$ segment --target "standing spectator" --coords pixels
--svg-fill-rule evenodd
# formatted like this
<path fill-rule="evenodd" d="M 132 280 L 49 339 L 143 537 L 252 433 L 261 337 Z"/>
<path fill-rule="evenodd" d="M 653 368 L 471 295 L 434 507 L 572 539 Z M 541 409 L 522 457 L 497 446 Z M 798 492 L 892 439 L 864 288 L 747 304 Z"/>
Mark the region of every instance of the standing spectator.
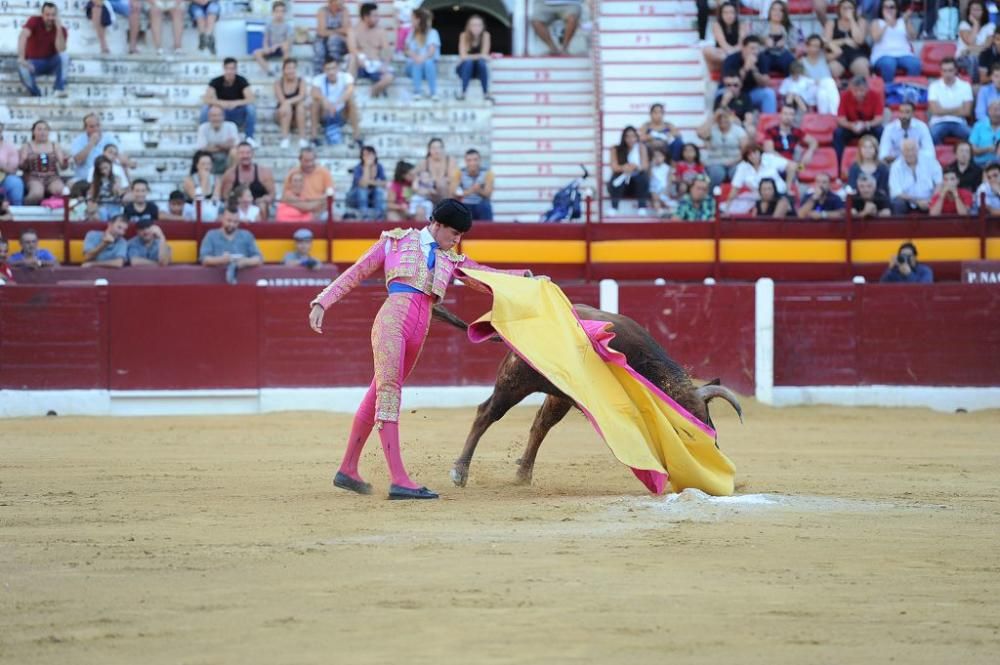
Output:
<path fill-rule="evenodd" d="M 65 84 L 68 71 L 69 59 L 66 49 L 68 32 L 59 19 L 56 5 L 51 2 L 43 2 L 40 16 L 33 16 L 25 22 L 19 34 L 17 50 L 18 58 L 18 72 L 21 82 L 31 95 L 37 97 L 43 95 L 36 81 L 36 77 L 52 74 L 55 78 L 54 89 L 56 97 L 66 97 Z"/>
<path fill-rule="evenodd" d="M 221 201 L 221 179 L 214 174 L 212 168 L 212 158 L 209 153 L 202 151 L 197 151 L 193 157 L 190 173 L 183 181 L 182 188 L 188 200 L 193 202 L 202 201 L 201 210 L 201 220 L 211 222 L 217 219 L 219 206 Z"/>
<path fill-rule="evenodd" d="M 671 123 L 664 120 L 664 105 L 655 102 L 650 108 L 650 119 L 639 128 L 640 139 L 650 151 L 660 149 L 672 160 L 680 159 L 684 143 L 678 128 Z"/>
<path fill-rule="evenodd" d="M 714 101 L 714 110 L 724 109 L 730 112 L 749 130 L 753 128 L 752 113 L 754 109 L 750 96 L 743 91 L 743 85 L 738 75 L 723 76 L 721 94 L 717 94 Z"/>
<path fill-rule="evenodd" d="M 110 134 L 103 132 L 100 117 L 95 113 L 89 113 L 83 117 L 83 126 L 84 132 L 75 137 L 70 146 L 70 153 L 73 159 L 75 180 L 89 180 L 93 170 L 95 160 L 101 155 L 109 145 L 120 149 L 117 138 Z M 128 162 L 127 158 L 119 152 L 119 158 L 124 162 Z"/>
<path fill-rule="evenodd" d="M 59 174 L 60 169 L 67 168 L 69 160 L 59 145 L 49 139 L 50 128 L 47 122 L 40 120 L 31 125 L 31 140 L 23 145 L 20 152 L 20 163 L 23 174 L 25 190 L 24 201 L 25 205 L 38 205 L 44 198 L 61 196 L 65 185 Z"/>
<path fill-rule="evenodd" d="M 191 222 L 195 221 L 195 213 L 194 206 L 187 202 L 184 192 L 180 190 L 175 190 L 170 193 L 166 210 L 159 214 L 159 221 L 170 222 Z"/>
<path fill-rule="evenodd" d="M 290 56 L 293 34 L 293 26 L 286 21 L 286 3 L 279 0 L 272 4 L 271 13 L 271 19 L 265 27 L 262 47 L 254 51 L 253 57 L 265 75 L 270 76 L 271 72 L 267 63 L 267 59 L 274 58 L 283 59 Z"/>
<path fill-rule="evenodd" d="M 889 170 L 888 166 L 878 158 L 879 144 L 873 136 L 867 135 L 859 139 L 857 159 L 849 168 L 848 175 L 848 186 L 857 190 L 859 178 L 865 175 L 872 177 L 876 181 L 878 190 L 882 192 L 888 192 Z"/>
<path fill-rule="evenodd" d="M 266 217 L 276 197 L 276 186 L 273 172 L 270 168 L 256 163 L 254 157 L 254 147 L 247 142 L 242 142 L 237 148 L 236 164 L 223 175 L 220 187 L 221 199 L 225 200 L 238 187 L 245 185 L 252 197 L 251 201 L 261 209 Z"/>
<path fill-rule="evenodd" d="M 85 6 L 85 14 L 93 26 L 102 54 L 110 54 L 106 39 L 106 28 L 114 22 L 112 12 L 128 19 L 128 54 L 138 53 L 137 44 L 141 6 L 138 0 L 89 0 Z"/>
<path fill-rule="evenodd" d="M 545 44 L 549 50 L 548 55 L 553 56 L 567 54 L 573 37 L 578 27 L 582 10 L 582 0 L 532 0 L 530 15 L 531 24 L 535 33 Z M 550 31 L 550 26 L 558 20 L 563 20 L 563 33 L 561 42 L 557 45 Z"/>
<path fill-rule="evenodd" d="M 127 223 L 123 217 L 119 215 L 107 221 L 107 225 L 105 231 L 93 230 L 88 232 L 84 239 L 82 267 L 98 267 L 121 268 L 127 263 L 127 244 L 124 237 L 128 227 Z"/>
<path fill-rule="evenodd" d="M 831 191 L 831 178 L 829 174 L 822 172 L 817 175 L 811 192 L 804 195 L 800 206 L 796 212 L 799 219 L 820 219 L 841 218 L 844 214 L 844 202 L 839 196 Z"/>
<path fill-rule="evenodd" d="M 896 255 L 890 258 L 888 268 L 879 281 L 885 283 L 932 283 L 934 279 L 932 270 L 927 266 L 918 262 L 916 246 L 911 242 L 906 242 L 901 245 Z"/>
<path fill-rule="evenodd" d="M 705 143 L 705 161 L 707 174 L 710 176 L 713 187 L 731 179 L 737 166 L 742 159 L 742 152 L 748 141 L 747 132 L 734 121 L 734 115 L 727 109 L 716 109 L 697 130 L 697 134 Z"/>
<path fill-rule="evenodd" d="M 220 226 L 207 232 L 204 237 L 199 252 L 199 262 L 205 266 L 226 266 L 226 283 L 233 284 L 237 283 L 237 270 L 262 265 L 263 258 L 252 233 L 248 230 L 239 228 L 240 223 L 235 206 L 226 206 L 219 215 Z"/>
<path fill-rule="evenodd" d="M 778 195 L 776 181 L 772 178 L 762 178 L 758 185 L 758 199 L 751 210 L 752 216 L 762 218 L 786 218 L 791 207 L 787 197 Z"/>
<path fill-rule="evenodd" d="M 136 179 L 131 185 L 131 202 L 125 205 L 123 215 L 126 221 L 131 224 L 137 224 L 141 222 L 147 222 L 154 223 L 159 220 L 159 211 L 156 203 L 146 201 L 150 191 L 148 182 L 143 179 Z"/>
<path fill-rule="evenodd" d="M 216 55 L 214 28 L 220 14 L 220 0 L 190 0 L 189 14 L 198 31 L 199 37 L 198 51 L 208 50 L 212 55 Z"/>
<path fill-rule="evenodd" d="M 930 201 L 929 213 L 933 217 L 945 215 L 968 215 L 973 205 L 972 191 L 960 188 L 958 175 L 953 171 L 948 170 L 944 173 L 941 181 Z"/>
<path fill-rule="evenodd" d="M 750 35 L 743 39 L 741 51 L 728 56 L 723 62 L 722 73 L 724 78 L 735 77 L 741 81 L 741 88 L 740 93 L 748 95 L 753 108 L 763 113 L 774 113 L 776 109 L 776 98 L 775 91 L 769 87 L 770 79 L 766 72 L 762 71 L 759 60 L 759 54 L 762 48 L 762 41 L 755 35 Z"/>
<path fill-rule="evenodd" d="M 485 25 L 481 15 L 473 14 L 468 18 L 464 31 L 460 34 L 458 46 L 459 63 L 456 69 L 462 83 L 462 90 L 458 98 L 463 101 L 472 78 L 480 80 L 484 97 L 488 101 L 492 101 L 489 91 L 489 61 L 491 49 L 491 34 L 485 30 Z"/>
<path fill-rule="evenodd" d="M 920 155 L 915 141 L 909 139 L 903 142 L 902 158 L 895 161 L 890 168 L 889 191 L 893 213 L 897 215 L 903 215 L 911 213 L 925 213 L 929 210 L 931 196 L 942 180 L 942 169 L 938 162 Z"/>
<path fill-rule="evenodd" d="M 297 61 L 293 59 L 287 59 L 282 63 L 282 75 L 273 85 L 277 106 L 275 114 L 281 132 L 280 149 L 287 149 L 289 145 L 289 137 L 293 122 L 299 137 L 299 147 L 303 148 L 309 145 L 306 135 L 306 108 L 309 95 L 309 84 L 297 72 Z"/>
<path fill-rule="evenodd" d="M 347 207 L 357 210 L 363 220 L 384 220 L 386 216 L 386 177 L 382 166 L 378 161 L 377 152 L 373 146 L 365 146 L 361 150 L 359 163 L 353 168 L 353 182 L 347 196 Z"/>
<path fill-rule="evenodd" d="M 0 121 L 0 190 L 9 204 L 19 206 L 23 204 L 25 187 L 22 179 L 16 175 L 20 165 L 20 157 L 17 148 L 3 137 L 4 125 Z"/>
<path fill-rule="evenodd" d="M 440 36 L 437 30 L 432 27 L 433 17 L 432 12 L 426 9 L 418 9 L 413 12 L 413 19 L 414 29 L 407 38 L 406 47 L 407 62 L 406 70 L 411 79 L 414 98 L 418 100 L 422 98 L 422 81 L 426 78 L 431 101 L 437 101 L 437 77 L 436 62 L 440 52 L 441 44 Z"/>
<path fill-rule="evenodd" d="M 970 135 L 969 139 L 976 162 L 979 166 L 984 166 L 994 160 L 996 147 L 1000 141 L 1000 99 L 990 102 L 987 118 L 976 122 Z"/>
<path fill-rule="evenodd" d="M 391 70 L 391 47 L 385 35 L 385 31 L 379 26 L 379 17 L 376 3 L 368 2 L 361 5 L 359 22 L 353 33 L 358 57 L 351 62 L 353 75 L 359 79 L 367 79 L 372 82 L 371 97 L 387 96 L 387 90 L 394 80 L 394 76 Z"/>
<path fill-rule="evenodd" d="M 1000 61 L 992 67 L 990 74 L 990 82 L 980 87 L 977 97 L 975 115 L 975 121 L 978 122 L 988 118 L 988 107 L 994 101 L 1000 100 Z"/>
<path fill-rule="evenodd" d="M 944 58 L 941 63 L 941 78 L 930 83 L 928 92 L 929 110 L 931 115 L 930 128 L 934 144 L 938 145 L 950 137 L 963 141 L 969 139 L 970 131 L 966 118 L 972 115 L 974 99 L 972 89 L 969 83 L 957 78 L 957 66 L 954 58 Z"/>
<path fill-rule="evenodd" d="M 9 244 L 6 238 L 0 236 L 0 285 L 11 283 L 15 281 L 12 267 L 8 263 Z"/>
<path fill-rule="evenodd" d="M 786 103 L 781 110 L 778 124 L 765 131 L 764 149 L 768 152 L 775 152 L 788 160 L 794 161 L 804 165 L 810 162 L 818 146 L 818 142 L 813 136 L 805 134 L 802 129 L 793 125 L 796 115 L 796 108 Z"/>
<path fill-rule="evenodd" d="M 908 76 L 920 75 L 921 63 L 913 53 L 913 48 L 910 41 L 916 37 L 916 31 L 910 20 L 912 12 L 908 7 L 900 19 L 897 0 L 885 0 L 881 6 L 880 17 L 871 23 L 872 52 L 871 60 L 879 75 L 887 84 L 893 82 L 897 68 L 903 69 Z"/>
<path fill-rule="evenodd" d="M 993 163 L 988 165 L 985 169 L 984 181 L 976 191 L 974 201 L 976 205 L 985 205 L 987 214 L 995 216 L 1000 214 L 1000 164 Z"/>
<path fill-rule="evenodd" d="M 974 83 L 980 83 L 979 55 L 990 46 L 996 27 L 991 21 L 984 0 L 970 0 L 966 6 L 966 18 L 958 25 L 958 36 L 955 58 L 959 68 L 970 75 Z"/>
<path fill-rule="evenodd" d="M 166 267 L 171 263 L 172 252 L 163 232 L 153 220 L 147 219 L 142 219 L 136 222 L 137 234 L 126 245 L 127 260 L 130 266 L 153 266 Z"/>
<path fill-rule="evenodd" d="M 819 113 L 823 114 L 836 115 L 840 104 L 840 92 L 824 53 L 822 37 L 814 33 L 807 38 L 805 55 L 798 61 L 802 66 L 804 75 L 814 82 L 816 89 L 816 96 L 815 105 Z"/>
<path fill-rule="evenodd" d="M 311 87 L 313 116 L 312 130 L 314 143 L 319 146 L 318 131 L 323 127 L 325 142 L 332 144 L 342 143 L 342 128 L 347 122 L 351 125 L 354 145 L 359 148 L 363 145 L 359 124 L 359 113 L 353 98 L 354 88 L 354 78 L 348 73 L 339 71 L 339 63 L 333 59 L 324 63 L 323 72 L 312 79 Z"/>
<path fill-rule="evenodd" d="M 253 90 L 246 78 L 237 73 L 238 65 L 235 58 L 228 57 L 223 60 L 223 75 L 210 80 L 203 97 L 204 106 L 201 111 L 200 123 L 206 122 L 211 106 L 215 105 L 222 108 L 225 120 L 233 122 L 245 134 L 246 140 L 253 144 L 256 121 L 256 110 Z"/>
<path fill-rule="evenodd" d="M 122 199 L 125 192 L 124 186 L 113 174 L 111 161 L 100 155 L 94 163 L 94 175 L 88 194 L 88 211 L 92 219 L 95 214 L 98 221 L 107 222 L 113 218 L 121 216 L 123 212 Z"/>
<path fill-rule="evenodd" d="M 730 55 L 739 52 L 742 41 L 748 34 L 748 23 L 739 21 L 739 10 L 733 2 L 726 1 L 719 5 L 716 20 L 712 26 L 712 33 L 715 43 L 714 47 L 710 46 L 703 48 L 703 54 L 709 69 L 714 70 L 721 68 L 723 61 Z M 707 25 L 707 0 L 705 0 L 705 22 Z M 704 40 L 704 28 L 701 33 Z"/>
<path fill-rule="evenodd" d="M 412 219 L 410 208 L 410 201 L 413 191 L 413 184 L 416 178 L 416 170 L 413 164 L 400 160 L 396 165 L 392 182 L 388 185 L 387 198 L 387 221 L 395 222 L 408 220 Z"/>
<path fill-rule="evenodd" d="M 946 168 L 946 172 L 952 172 L 956 174 L 959 180 L 959 187 L 972 192 L 976 190 L 983 181 L 983 170 L 973 161 L 972 146 L 967 142 L 962 142 L 957 145 L 955 149 L 955 161 Z"/>
<path fill-rule="evenodd" d="M 869 77 L 870 67 L 866 42 L 869 27 L 866 19 L 858 16 L 856 3 L 852 0 L 841 0 L 837 6 L 837 18 L 832 21 L 827 21 L 824 28 L 824 38 L 828 50 L 829 64 L 834 78 L 838 79 L 846 75 Z"/>
<path fill-rule="evenodd" d="M 184 5 L 183 0 L 149 0 L 149 23 L 153 44 L 157 54 L 161 56 L 165 53 L 162 47 L 162 23 L 163 15 L 166 14 L 170 16 L 172 31 L 174 56 L 183 54 L 182 44 L 184 21 Z"/>
<path fill-rule="evenodd" d="M 318 165 L 315 152 L 312 148 L 305 148 L 300 151 L 299 158 L 299 165 L 291 170 L 287 175 L 283 185 L 284 201 L 288 200 L 287 194 L 291 187 L 293 178 L 297 173 L 303 177 L 302 191 L 298 196 L 300 206 L 312 213 L 317 217 L 321 217 L 326 211 L 326 196 L 334 194 L 334 183 L 330 172 L 325 168 Z"/>
<path fill-rule="evenodd" d="M 760 70 L 766 75 L 776 71 L 783 77 L 788 76 L 790 67 L 795 58 L 792 51 L 796 46 L 796 39 L 789 16 L 787 4 L 782 0 L 776 0 L 769 5 L 766 22 L 761 29 L 761 37 L 764 47 L 759 56 L 760 64 Z"/>
<path fill-rule="evenodd" d="M 627 126 L 622 133 L 620 143 L 610 148 L 611 177 L 607 185 L 611 200 L 611 216 L 617 214 L 619 204 L 623 196 L 636 197 L 640 215 L 645 215 L 649 196 L 649 184 L 647 174 L 649 163 L 647 147 L 639 141 L 638 132 L 633 126 Z"/>
<path fill-rule="evenodd" d="M 912 139 L 917 142 L 919 152 L 930 157 L 935 157 L 935 148 L 930 129 L 923 121 L 915 117 L 915 108 L 913 103 L 909 101 L 903 101 L 899 107 L 898 117 L 886 125 L 879 140 L 878 159 L 890 163 L 900 157 L 903 140 Z"/>
<path fill-rule="evenodd" d="M 450 196 L 452 176 L 458 167 L 452 157 L 446 153 L 445 146 L 442 139 L 435 137 L 429 140 L 425 157 L 416 167 L 417 175 L 427 172 L 432 180 L 433 184 L 432 191 L 424 193 L 433 205 Z"/>
<path fill-rule="evenodd" d="M 464 155 L 465 166 L 456 173 L 452 187 L 455 197 L 460 199 L 470 211 L 474 220 L 485 221 L 493 221 L 493 214 L 491 200 L 494 184 L 494 176 L 491 170 L 482 168 L 481 155 L 476 149 L 468 149 Z"/>
<path fill-rule="evenodd" d="M 327 0 L 326 5 L 317 10 L 316 27 L 316 40 L 314 44 L 314 71 L 321 71 L 329 60 L 340 61 L 351 52 L 351 20 L 346 4 L 339 0 Z"/>
<path fill-rule="evenodd" d="M 861 174 L 857 181 L 857 193 L 852 197 L 851 206 L 855 217 L 862 218 L 884 217 L 891 215 L 891 204 L 886 194 L 878 189 L 875 179 L 867 174 Z"/>
<path fill-rule="evenodd" d="M 781 105 L 791 104 L 797 113 L 805 114 L 817 105 L 817 91 L 815 82 L 804 74 L 804 67 L 799 61 L 793 61 L 789 68 L 789 76 L 781 81 L 778 92 Z"/>
<path fill-rule="evenodd" d="M 871 134 L 877 139 L 881 136 L 883 119 L 884 103 L 882 95 L 869 89 L 867 81 L 864 77 L 855 76 L 851 81 L 847 92 L 842 98 L 838 114 L 838 127 L 834 130 L 833 143 L 839 165 L 841 161 L 845 146 L 866 134 Z"/>
<path fill-rule="evenodd" d="M 225 172 L 230 162 L 235 159 L 235 149 L 239 139 L 239 131 L 235 123 L 224 119 L 224 111 L 219 105 L 213 105 L 209 107 L 206 121 L 199 126 L 196 147 L 197 151 L 209 154 L 212 160 L 212 172 L 220 176 Z"/>
<path fill-rule="evenodd" d="M 31 270 L 51 267 L 55 267 L 58 263 L 54 255 L 47 249 L 39 247 L 39 239 L 35 229 L 27 228 L 21 231 L 19 238 L 20 250 L 9 258 L 9 262 L 12 266 Z"/>
<path fill-rule="evenodd" d="M 237 215 L 242 223 L 255 223 L 261 220 L 261 210 L 258 206 L 254 204 L 254 200 L 249 188 L 245 185 L 239 185 L 232 190 L 227 200 L 230 203 L 235 203 L 237 207 Z"/>
<path fill-rule="evenodd" d="M 275 217 L 275 222 L 294 223 L 308 223 L 316 221 L 320 201 L 307 198 L 304 192 L 305 179 L 302 173 L 292 173 L 289 177 L 287 186 L 283 190 L 282 199 L 278 204 Z"/>
<path fill-rule="evenodd" d="M 1000 64 L 1000 29 L 993 34 L 990 47 L 982 51 L 979 55 L 978 63 L 980 80 L 984 80 L 994 68 L 994 66 Z"/>
<path fill-rule="evenodd" d="M 299 266 L 311 269 L 316 269 L 321 267 L 322 263 L 311 255 L 313 240 L 313 233 L 308 229 L 303 228 L 297 230 L 293 233 L 293 237 L 295 249 L 285 254 L 282 263 L 287 266 Z"/>
<path fill-rule="evenodd" d="M 796 171 L 793 164 L 776 153 L 764 153 L 759 145 L 749 144 L 744 148 L 743 159 L 737 167 L 732 178 L 730 192 L 727 199 L 729 214 L 740 214 L 748 212 L 756 201 L 759 194 L 759 185 L 761 180 L 768 178 L 773 179 L 778 194 L 784 196 L 791 187 Z"/>
<path fill-rule="evenodd" d="M 708 176 L 698 176 L 692 181 L 689 191 L 681 199 L 674 214 L 673 219 L 681 221 L 711 221 L 715 219 L 716 210 L 715 199 L 709 195 L 710 182 Z"/>

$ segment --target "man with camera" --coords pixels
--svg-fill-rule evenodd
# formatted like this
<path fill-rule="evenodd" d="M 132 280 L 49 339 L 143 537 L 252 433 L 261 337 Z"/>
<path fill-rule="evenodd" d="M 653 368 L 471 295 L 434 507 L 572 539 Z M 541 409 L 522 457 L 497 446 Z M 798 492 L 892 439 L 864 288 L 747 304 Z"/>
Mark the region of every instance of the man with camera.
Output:
<path fill-rule="evenodd" d="M 283 259 L 283 265 L 288 266 L 299 266 L 311 269 L 316 269 L 322 266 L 321 262 L 311 255 L 311 250 L 313 242 L 313 234 L 309 229 L 301 228 L 294 232 L 293 237 L 295 244 L 295 249 L 287 253 Z"/>
<path fill-rule="evenodd" d="M 932 270 L 927 266 L 917 261 L 917 247 L 911 242 L 905 242 L 899 248 L 897 254 L 890 259 L 888 268 L 882 276 L 879 282 L 886 283 L 932 283 L 934 279 Z"/>

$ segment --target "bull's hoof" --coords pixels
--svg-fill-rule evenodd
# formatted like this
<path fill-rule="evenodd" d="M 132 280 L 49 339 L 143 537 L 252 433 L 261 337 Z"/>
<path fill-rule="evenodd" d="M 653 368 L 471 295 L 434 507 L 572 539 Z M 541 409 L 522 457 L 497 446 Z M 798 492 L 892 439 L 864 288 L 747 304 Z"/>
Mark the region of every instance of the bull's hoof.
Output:
<path fill-rule="evenodd" d="M 468 477 L 468 469 L 455 466 L 450 472 L 450 477 L 455 486 L 464 488 L 466 485 Z"/>
<path fill-rule="evenodd" d="M 530 486 L 532 483 L 532 474 L 530 471 L 526 472 L 519 470 L 516 475 L 514 481 L 516 485 L 526 486 Z"/>

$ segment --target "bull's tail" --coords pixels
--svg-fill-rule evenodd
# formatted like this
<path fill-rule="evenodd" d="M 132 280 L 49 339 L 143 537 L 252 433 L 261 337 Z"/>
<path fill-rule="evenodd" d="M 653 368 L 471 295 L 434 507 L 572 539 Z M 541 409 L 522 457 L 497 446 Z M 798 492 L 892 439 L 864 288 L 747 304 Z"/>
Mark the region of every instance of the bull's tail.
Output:
<path fill-rule="evenodd" d="M 433 306 L 432 316 L 436 319 L 451 325 L 463 331 L 467 331 L 469 326 L 466 322 L 440 304 L 438 304 Z"/>

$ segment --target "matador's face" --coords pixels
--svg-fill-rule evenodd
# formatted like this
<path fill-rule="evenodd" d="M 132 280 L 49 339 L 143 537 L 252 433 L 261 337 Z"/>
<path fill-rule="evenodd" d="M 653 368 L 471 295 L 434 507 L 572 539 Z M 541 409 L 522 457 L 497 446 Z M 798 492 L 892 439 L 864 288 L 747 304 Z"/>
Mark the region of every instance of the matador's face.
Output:
<path fill-rule="evenodd" d="M 431 222 L 429 229 L 431 234 L 441 249 L 446 251 L 454 247 L 461 239 L 462 233 L 450 227 L 444 225 L 438 222 Z"/>

